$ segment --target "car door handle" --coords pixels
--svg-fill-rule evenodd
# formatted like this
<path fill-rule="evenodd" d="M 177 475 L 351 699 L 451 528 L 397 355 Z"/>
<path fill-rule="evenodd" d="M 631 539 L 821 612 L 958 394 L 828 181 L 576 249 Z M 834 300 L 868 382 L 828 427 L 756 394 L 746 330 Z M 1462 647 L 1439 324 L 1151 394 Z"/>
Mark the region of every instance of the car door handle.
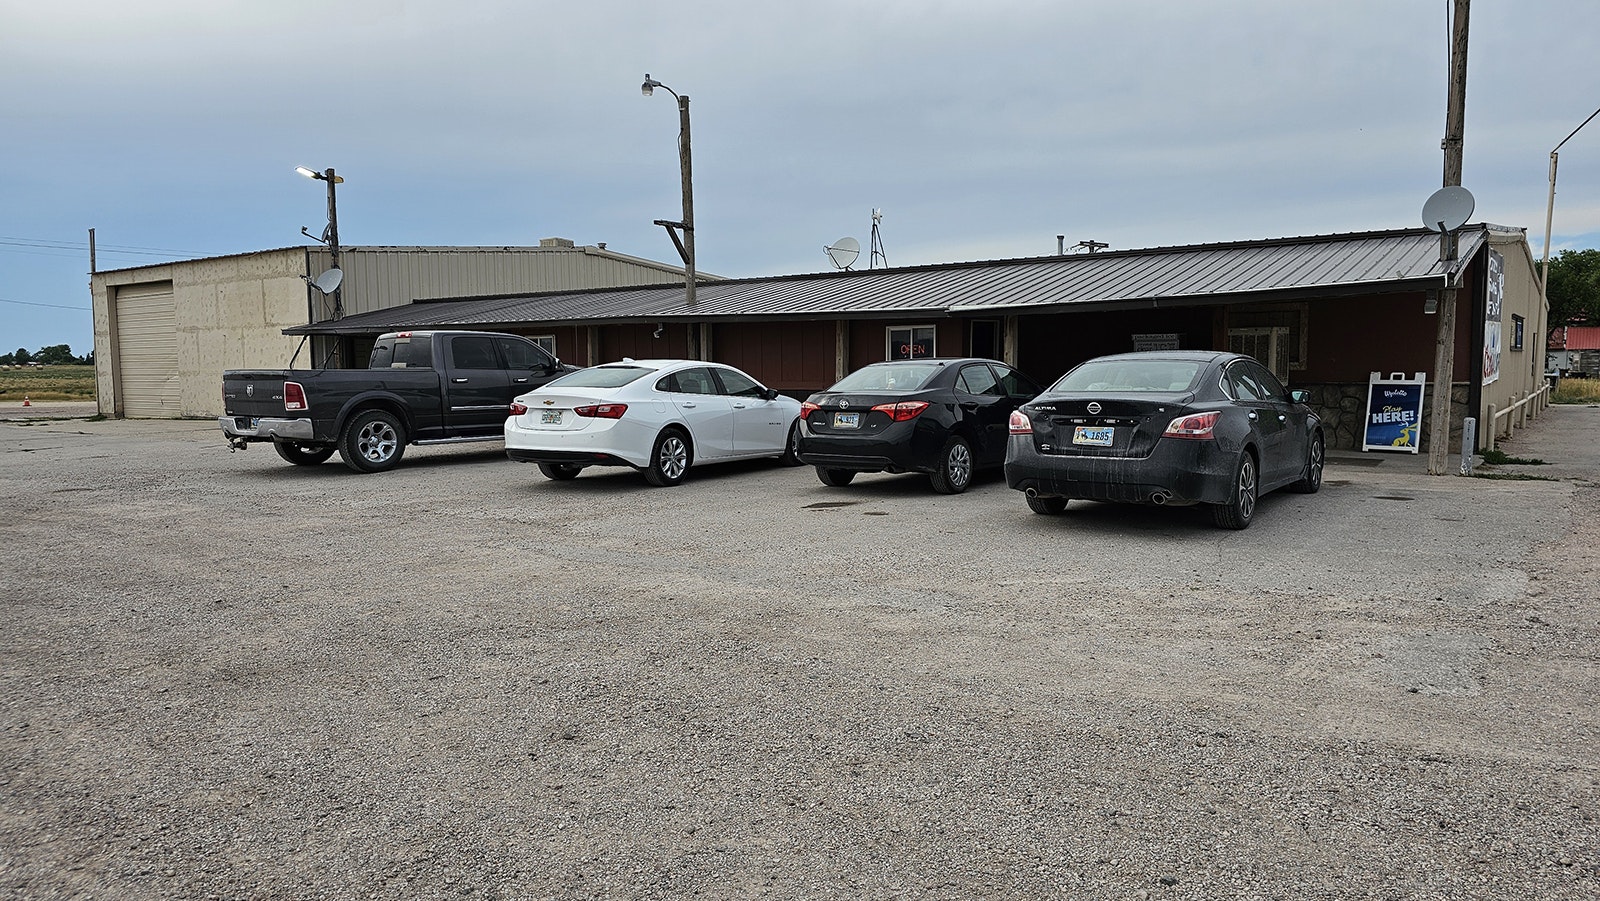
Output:
<path fill-rule="evenodd" d="M 742 403 L 736 403 L 732 405 L 734 409 L 746 409 L 746 405 Z"/>
<path fill-rule="evenodd" d="M 513 382 L 518 383 L 525 383 L 529 381 L 529 378 L 525 377 L 515 378 L 514 377 Z"/>
<path fill-rule="evenodd" d="M 469 379 L 464 377 L 453 378 L 453 382 L 460 384 L 468 383 Z"/>
<path fill-rule="evenodd" d="M 680 406 L 687 408 L 693 408 L 697 406 L 694 402 L 683 402 Z"/>

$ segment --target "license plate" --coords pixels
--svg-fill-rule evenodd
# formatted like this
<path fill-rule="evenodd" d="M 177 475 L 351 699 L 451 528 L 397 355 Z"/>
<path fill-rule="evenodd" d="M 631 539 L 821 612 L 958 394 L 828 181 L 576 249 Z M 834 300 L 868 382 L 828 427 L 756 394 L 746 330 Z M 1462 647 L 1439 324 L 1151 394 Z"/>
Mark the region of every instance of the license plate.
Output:
<path fill-rule="evenodd" d="M 1080 445 L 1106 447 L 1112 446 L 1114 438 L 1114 427 L 1091 427 L 1079 426 L 1075 428 L 1072 441 L 1073 445 Z"/>
<path fill-rule="evenodd" d="M 540 424 L 559 424 L 562 419 L 562 411 L 558 410 L 542 410 L 540 417 Z"/>
<path fill-rule="evenodd" d="M 857 429 L 860 425 L 860 412 L 840 412 L 833 414 L 833 427 L 839 429 Z"/>

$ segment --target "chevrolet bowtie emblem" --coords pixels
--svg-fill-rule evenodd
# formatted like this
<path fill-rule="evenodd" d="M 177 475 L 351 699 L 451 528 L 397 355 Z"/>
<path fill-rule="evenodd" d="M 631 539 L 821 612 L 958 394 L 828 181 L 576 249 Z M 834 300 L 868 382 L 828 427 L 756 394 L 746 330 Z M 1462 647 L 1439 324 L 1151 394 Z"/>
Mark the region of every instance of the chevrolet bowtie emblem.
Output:
<path fill-rule="evenodd" d="M 543 401 L 543 404 L 548 406 L 550 405 L 554 405 L 555 401 L 547 399 Z"/>

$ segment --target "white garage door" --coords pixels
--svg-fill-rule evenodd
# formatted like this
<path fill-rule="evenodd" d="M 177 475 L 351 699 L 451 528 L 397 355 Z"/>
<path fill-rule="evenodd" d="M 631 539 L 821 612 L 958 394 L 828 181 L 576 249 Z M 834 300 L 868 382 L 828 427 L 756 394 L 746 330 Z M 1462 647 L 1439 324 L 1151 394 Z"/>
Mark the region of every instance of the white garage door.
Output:
<path fill-rule="evenodd" d="M 180 408 L 175 305 L 171 281 L 151 284 L 118 287 L 116 294 L 116 345 L 120 371 L 120 390 L 123 415 L 131 417 L 163 418 L 180 416 Z"/>

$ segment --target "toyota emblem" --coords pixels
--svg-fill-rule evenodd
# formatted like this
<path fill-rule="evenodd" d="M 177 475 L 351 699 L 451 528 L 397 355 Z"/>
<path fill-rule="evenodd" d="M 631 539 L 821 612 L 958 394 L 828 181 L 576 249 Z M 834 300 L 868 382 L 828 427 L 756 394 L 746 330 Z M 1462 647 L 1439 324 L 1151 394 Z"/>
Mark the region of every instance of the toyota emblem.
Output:
<path fill-rule="evenodd" d="M 1102 408 L 1098 402 L 1090 402 L 1087 406 L 1087 411 L 1092 414 L 1097 414 L 1101 412 Z"/>
<path fill-rule="evenodd" d="M 842 397 L 838 399 L 837 405 L 841 408 L 849 407 L 848 399 Z"/>

